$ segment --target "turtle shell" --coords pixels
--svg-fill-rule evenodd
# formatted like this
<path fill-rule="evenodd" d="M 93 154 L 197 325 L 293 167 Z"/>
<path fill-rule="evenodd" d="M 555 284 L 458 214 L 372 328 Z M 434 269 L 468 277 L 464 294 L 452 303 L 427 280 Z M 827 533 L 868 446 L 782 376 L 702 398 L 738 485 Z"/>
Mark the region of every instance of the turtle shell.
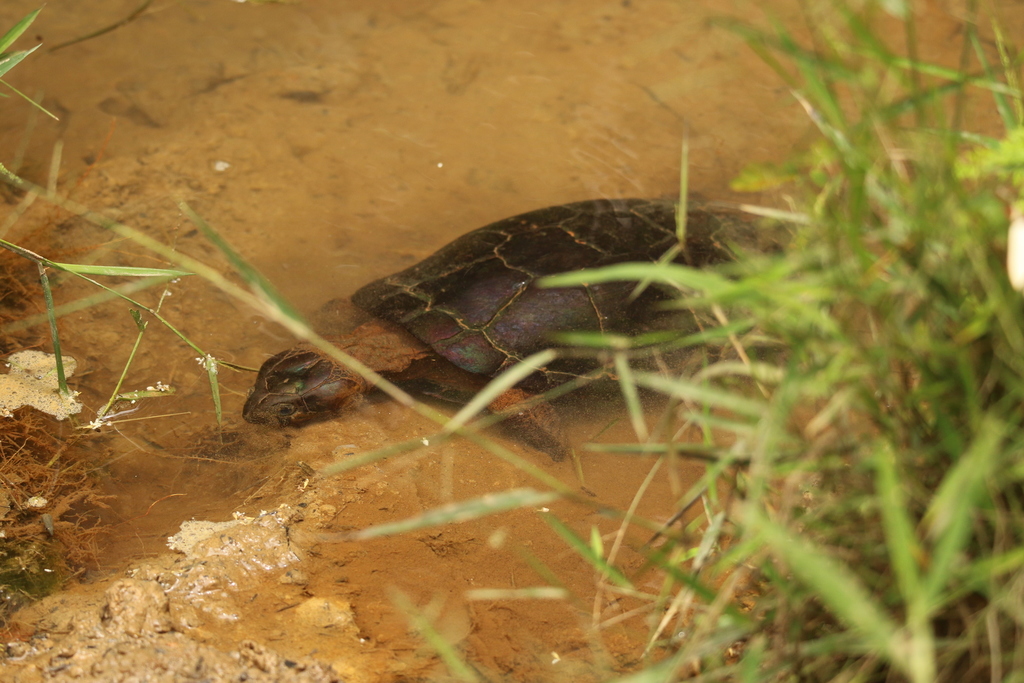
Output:
<path fill-rule="evenodd" d="M 670 200 L 627 199 L 586 201 L 541 209 L 505 219 L 465 234 L 416 265 L 363 286 L 351 298 L 356 305 L 381 318 L 399 324 L 452 363 L 475 374 L 494 375 L 532 353 L 552 346 L 554 333 L 569 331 L 634 332 L 650 305 L 650 297 L 636 301 L 629 299 L 636 283 L 623 282 L 560 288 L 539 288 L 533 283 L 543 276 L 631 261 L 655 261 L 676 243 L 674 202 Z M 731 258 L 729 250 L 719 239 L 727 223 L 719 215 L 698 210 L 688 213 L 687 244 L 676 260 L 696 267 Z M 578 373 L 578 363 L 565 358 L 550 365 L 544 377 L 551 383 L 557 375 Z"/>

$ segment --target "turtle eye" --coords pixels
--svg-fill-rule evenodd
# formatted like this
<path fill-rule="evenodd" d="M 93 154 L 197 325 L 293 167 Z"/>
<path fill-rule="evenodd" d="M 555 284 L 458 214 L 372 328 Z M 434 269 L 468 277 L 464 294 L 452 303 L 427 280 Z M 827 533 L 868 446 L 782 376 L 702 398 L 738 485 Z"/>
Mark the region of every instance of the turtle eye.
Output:
<path fill-rule="evenodd" d="M 293 404 L 286 404 L 280 404 L 275 407 L 275 412 L 277 416 L 282 417 L 289 417 L 295 414 L 297 409 Z"/>

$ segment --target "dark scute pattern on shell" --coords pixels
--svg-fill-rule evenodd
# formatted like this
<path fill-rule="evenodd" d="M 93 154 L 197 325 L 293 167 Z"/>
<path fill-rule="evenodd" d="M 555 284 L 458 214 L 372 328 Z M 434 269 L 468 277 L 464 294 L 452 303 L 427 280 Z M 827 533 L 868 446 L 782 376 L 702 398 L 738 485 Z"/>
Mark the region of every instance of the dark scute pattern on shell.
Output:
<path fill-rule="evenodd" d="M 442 340 L 433 345 L 437 352 L 459 367 L 475 373 L 484 374 L 495 374 L 509 358 L 508 353 L 498 346 L 491 337 L 481 330 L 467 329 L 456 336 Z"/>
<path fill-rule="evenodd" d="M 504 313 L 491 326 L 489 336 L 497 348 L 535 351 L 550 345 L 551 330 L 598 330 L 604 327 L 602 320 L 584 288 L 561 288 L 545 289 L 532 287 L 527 289 L 509 305 Z"/>
<path fill-rule="evenodd" d="M 531 278 L 518 270 L 510 268 L 500 259 L 493 258 L 468 265 L 464 268 L 421 283 L 417 289 L 432 302 L 434 309 L 460 311 L 463 315 L 462 323 L 472 326 L 486 324 L 493 316 L 495 312 L 507 303 L 509 297 L 525 287 Z"/>
<path fill-rule="evenodd" d="M 531 288 L 531 282 L 542 276 L 623 262 L 658 260 L 675 242 L 674 202 L 666 200 L 629 199 L 587 201 L 538 210 L 496 222 L 462 236 L 411 268 L 368 284 L 353 295 L 352 302 L 379 317 L 400 324 L 451 362 L 471 372 L 491 375 L 531 353 L 550 346 L 552 332 L 580 330 L 631 331 L 638 305 L 628 300 L 634 283 L 612 283 L 595 286 L 552 289 Z M 730 258 L 727 249 L 718 241 L 719 219 L 712 214 L 692 210 L 688 216 L 687 245 L 677 261 L 697 266 Z"/>

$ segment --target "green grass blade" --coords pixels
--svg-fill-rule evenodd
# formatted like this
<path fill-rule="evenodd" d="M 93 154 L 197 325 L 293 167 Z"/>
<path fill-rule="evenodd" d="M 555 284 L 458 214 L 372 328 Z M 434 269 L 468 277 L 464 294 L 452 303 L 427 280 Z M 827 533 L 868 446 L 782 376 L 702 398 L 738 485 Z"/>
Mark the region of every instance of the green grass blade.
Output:
<path fill-rule="evenodd" d="M 72 395 L 67 383 L 63 363 L 63 359 L 58 329 L 54 312 L 54 303 L 45 266 L 41 263 L 37 263 L 49 324 L 52 345 L 55 358 L 55 366 L 58 383 L 59 394 L 66 397 Z"/>
<path fill-rule="evenodd" d="M 749 214 L 777 220 L 782 222 L 789 223 L 796 225 L 805 225 L 810 223 L 812 219 L 807 213 L 802 212 L 790 211 L 769 207 L 747 204 L 741 204 L 737 207 L 742 211 Z"/>
<path fill-rule="evenodd" d="M 620 387 L 631 423 L 638 440 L 643 442 L 648 440 L 649 434 L 634 374 L 625 353 L 617 352 L 614 355 L 614 363 Z"/>
<path fill-rule="evenodd" d="M 405 533 L 420 529 L 467 521 L 494 514 L 527 507 L 544 507 L 561 497 L 557 492 L 542 492 L 527 487 L 509 490 L 443 506 L 430 510 L 420 515 L 400 521 L 373 526 L 351 534 L 352 540 L 364 540 Z"/>
<path fill-rule="evenodd" d="M 372 464 L 396 455 L 411 452 L 428 445 L 442 442 L 450 436 L 439 433 L 426 437 L 418 437 L 401 442 L 390 444 L 384 447 L 358 455 L 346 457 L 322 468 L 321 473 L 325 476 L 331 476 Z"/>
<path fill-rule="evenodd" d="M 594 552 L 589 543 L 580 538 L 560 520 L 550 513 L 542 513 L 542 517 L 569 546 L 583 559 L 587 562 L 602 576 L 607 578 L 617 585 L 624 588 L 633 588 L 632 582 L 615 567 L 611 565 L 602 557 Z"/>
<path fill-rule="evenodd" d="M 570 600 L 574 602 L 578 608 L 583 608 L 579 600 L 565 585 L 554 571 L 544 562 L 535 555 L 529 548 L 519 545 L 516 549 L 516 553 L 542 580 L 552 587 L 564 590 Z"/>
<path fill-rule="evenodd" d="M 748 318 L 737 318 L 724 325 L 707 328 L 699 332 L 679 338 L 672 344 L 672 348 L 685 348 L 691 346 L 698 346 L 718 345 L 729 340 L 730 336 L 747 333 L 755 326 L 755 320 Z"/>
<path fill-rule="evenodd" d="M 888 443 L 879 443 L 876 448 L 874 462 L 876 474 L 876 485 L 888 552 L 902 594 L 909 603 L 918 600 L 920 595 L 920 574 L 917 559 L 923 557 L 923 552 L 915 534 L 913 524 L 907 512 L 907 503 L 897 471 L 895 454 Z"/>
<path fill-rule="evenodd" d="M 423 610 L 418 609 L 404 592 L 394 588 L 390 592 L 393 602 L 406 616 L 413 629 L 427 641 L 448 668 L 449 672 L 456 680 L 468 683 L 479 683 L 481 679 L 470 665 L 464 661 L 455 648 L 431 622 Z"/>
<path fill-rule="evenodd" d="M 674 379 L 652 373 L 638 373 L 635 378 L 638 384 L 676 398 L 693 401 L 715 408 L 725 409 L 739 415 L 757 419 L 761 417 L 767 412 L 767 402 L 743 396 L 734 392 L 715 388 L 706 384 L 695 383 L 684 379 Z"/>
<path fill-rule="evenodd" d="M 726 278 L 707 269 L 696 269 L 676 264 L 622 263 L 604 267 L 571 272 L 545 277 L 537 281 L 537 285 L 543 287 L 564 287 L 585 284 L 598 284 L 610 282 L 649 280 L 656 283 L 661 283 L 677 287 L 684 287 L 699 291 L 717 292 L 727 288 L 730 284 Z"/>
<path fill-rule="evenodd" d="M 801 73 L 810 81 L 818 81 L 814 74 L 819 71 L 828 74 L 830 80 L 853 81 L 860 75 L 854 68 L 818 51 L 803 48 L 779 25 L 775 26 L 775 35 L 733 19 L 724 19 L 712 22 L 735 33 L 745 40 L 776 72 L 791 88 L 798 87 L 799 81 L 793 78 L 791 69 L 784 68 L 768 50 L 769 48 L 789 58 L 801 69 Z M 815 90 L 820 90 L 820 84 Z"/>
<path fill-rule="evenodd" d="M 1017 60 L 1009 54 L 1010 47 L 999 20 L 993 17 L 991 24 L 1003 72 L 1007 85 L 1019 93 L 1022 92 Z M 1024 124 L 1024 97 L 1017 95 L 1012 98 L 1013 116 L 1002 115 L 1007 132 Z"/>
<path fill-rule="evenodd" d="M 3 76 L 12 69 L 40 46 L 38 45 L 30 49 L 5 54 L 0 57 L 0 77 Z M 13 90 L 15 89 L 5 82 L 3 83 Z"/>
<path fill-rule="evenodd" d="M 171 386 L 164 386 L 160 389 L 145 389 L 119 393 L 116 396 L 116 400 L 120 400 L 135 401 L 141 399 L 163 397 L 169 396 L 176 393 L 175 387 Z"/>
<path fill-rule="evenodd" d="M 64 42 L 50 48 L 48 52 L 52 53 L 67 47 L 104 35 L 120 28 L 136 20 L 149 7 L 153 0 L 142 0 L 144 1 L 125 17 L 111 24 L 99 29 Z"/>
<path fill-rule="evenodd" d="M 909 15 L 909 3 L 904 0 L 881 0 L 880 3 L 884 10 L 893 16 L 900 19 L 906 19 Z"/>
<path fill-rule="evenodd" d="M 277 291 L 269 281 L 250 264 L 238 254 L 230 244 L 202 218 L 189 207 L 183 200 L 178 206 L 200 230 L 209 241 L 217 247 L 251 288 L 256 295 L 273 303 L 274 307 L 287 317 L 294 321 L 302 321 L 302 317 L 298 313 Z"/>
<path fill-rule="evenodd" d="M 549 349 L 531 355 L 495 377 L 446 423 L 444 430 L 451 433 L 463 427 L 474 417 L 486 409 L 494 401 L 525 378 L 538 371 L 557 357 L 557 352 Z"/>
<path fill-rule="evenodd" d="M 107 266 L 50 262 L 53 267 L 72 273 L 96 276 L 135 277 L 166 277 L 175 278 L 191 275 L 194 273 L 182 270 L 155 268 Z"/>
<path fill-rule="evenodd" d="M 598 557 L 605 557 L 605 551 L 602 537 L 600 531 L 597 526 L 591 526 L 589 548 L 592 555 Z"/>
<path fill-rule="evenodd" d="M 682 137 L 680 167 L 679 198 L 675 209 L 676 236 L 680 245 L 684 245 L 686 241 L 686 231 L 688 215 L 688 177 L 689 143 L 688 130 L 685 130 Z"/>
<path fill-rule="evenodd" d="M 961 589 L 964 593 L 975 592 L 984 592 L 990 589 L 993 581 L 1008 575 L 1016 574 L 1024 570 L 1024 548 L 1015 548 L 1004 553 L 994 555 L 980 559 L 968 568 L 964 584 Z"/>
<path fill-rule="evenodd" d="M 685 458 L 692 458 L 708 462 L 715 462 L 728 458 L 730 462 L 743 463 L 750 461 L 749 455 L 734 455 L 729 449 L 719 446 L 683 443 L 648 443 L 644 444 L 630 443 L 589 443 L 584 446 L 586 451 L 593 452 L 612 453 L 626 455 L 654 455 L 671 452 L 675 455 Z"/>
<path fill-rule="evenodd" d="M 903 58 L 893 57 L 892 64 L 909 71 L 916 71 L 924 74 L 948 79 L 950 83 L 938 87 L 945 87 L 949 85 L 958 86 L 962 89 L 964 85 L 972 85 L 1001 96 L 1020 97 L 1022 93 L 1017 89 L 999 81 L 986 62 L 983 62 L 985 69 L 985 76 L 973 76 L 964 74 L 957 70 L 949 69 L 936 65 Z"/>
<path fill-rule="evenodd" d="M 5 80 L 0 80 L 1 83 L 38 110 L 45 114 L 56 121 L 59 121 L 59 118 L 27 95 L 16 88 Z"/>
<path fill-rule="evenodd" d="M 29 27 L 36 19 L 42 8 L 32 11 L 5 33 L 0 39 L 0 53 L 5 52 Z"/>
<path fill-rule="evenodd" d="M 985 54 L 985 50 L 978 35 L 976 26 L 969 24 L 967 28 L 969 39 L 975 55 L 987 77 L 991 80 L 995 81 L 993 70 Z M 1006 97 L 1007 93 L 993 91 L 993 99 L 996 109 L 999 113 L 1007 130 L 1011 130 L 1018 125 L 1015 119 L 1014 113 Z M 1014 99 L 1020 99 L 1019 92 Z"/>
<path fill-rule="evenodd" d="M 138 331 L 141 333 L 145 332 L 148 325 L 148 323 L 142 320 L 141 312 L 139 310 L 131 309 L 130 308 L 129 312 L 132 318 L 136 325 Z"/>
<path fill-rule="evenodd" d="M 188 271 L 171 269 L 132 267 L 107 266 L 84 264 L 74 264 L 54 262 L 36 253 L 0 238 L 0 246 L 16 253 L 23 257 L 49 267 L 78 275 L 89 275 L 131 277 L 164 277 L 175 278 L 194 274 Z"/>
<path fill-rule="evenodd" d="M 701 412 L 689 410 L 686 414 L 687 419 L 698 426 L 704 427 L 707 431 L 721 430 L 731 433 L 737 437 L 754 439 L 759 436 L 758 426 L 756 423 L 720 417 L 709 411 L 705 404 Z"/>
<path fill-rule="evenodd" d="M 766 640 L 765 636 L 757 636 L 747 643 L 738 666 L 738 675 L 737 680 L 741 683 L 759 683 L 763 680 L 762 675 L 765 658 Z"/>
<path fill-rule="evenodd" d="M 175 278 L 169 277 L 161 278 L 147 278 L 131 281 L 115 288 L 104 290 L 54 307 L 54 315 L 58 318 L 77 311 L 88 309 L 119 297 L 124 298 L 132 294 L 154 287 L 164 285 Z M 31 328 L 47 321 L 47 313 L 42 313 L 19 319 L 0 327 L 0 333 L 12 333 Z"/>
<path fill-rule="evenodd" d="M 775 553 L 784 560 L 790 571 L 813 590 L 816 596 L 843 622 L 854 629 L 867 647 L 874 651 L 885 654 L 894 661 L 899 658 L 898 626 L 889 617 L 884 609 L 845 565 L 831 557 L 826 550 L 762 517 L 754 525 L 760 536 Z"/>
<path fill-rule="evenodd" d="M 129 312 L 136 326 L 138 333 L 126 361 L 124 363 L 119 377 L 106 404 L 96 413 L 97 418 L 95 424 L 99 424 L 106 418 L 117 401 L 122 399 L 121 389 L 140 346 L 148 324 L 143 321 L 139 310 L 129 308 Z"/>
<path fill-rule="evenodd" d="M 778 47 L 793 58 L 803 78 L 801 91 L 794 90 L 792 94 L 798 99 L 820 131 L 841 150 L 847 153 L 855 154 L 842 132 L 849 128 L 846 115 L 839 103 L 835 90 L 836 84 L 852 80 L 856 74 L 855 70 L 821 49 L 812 52 L 800 47 L 791 34 L 780 27 L 776 29 L 778 36 Z"/>
<path fill-rule="evenodd" d="M 119 298 L 132 305 L 144 310 L 151 315 L 192 349 L 202 357 L 206 356 L 205 352 L 198 346 L 194 343 L 156 310 L 141 303 L 126 294 L 124 289 L 115 289 L 107 286 L 85 275 L 74 273 L 75 276 L 80 278 L 110 295 Z M 153 280 L 156 284 L 160 280 Z"/>
<path fill-rule="evenodd" d="M 676 584 L 683 586 L 692 591 L 701 600 L 707 603 L 713 602 L 718 595 L 714 588 L 705 584 L 693 572 L 676 562 L 670 562 L 666 551 L 649 554 L 647 562 L 662 569 Z M 729 607 L 729 613 L 740 621 L 746 620 L 735 607 Z"/>
<path fill-rule="evenodd" d="M 758 362 L 745 363 L 740 361 L 718 361 L 704 368 L 692 377 L 694 381 L 706 381 L 714 378 L 731 376 L 748 377 L 762 383 L 769 384 L 777 384 L 784 379 L 785 371 L 776 365 Z"/>
<path fill-rule="evenodd" d="M 564 332 L 555 334 L 554 338 L 558 343 L 568 346 L 597 349 L 620 349 L 631 348 L 644 345 L 643 341 L 638 338 L 631 338 L 624 335 L 602 332 Z M 673 338 L 675 335 L 671 333 L 667 335 L 662 334 L 652 337 L 655 343 Z"/>
<path fill-rule="evenodd" d="M 199 359 L 200 363 L 206 370 L 210 387 L 212 399 L 214 403 L 216 420 L 218 425 L 222 424 L 222 408 L 218 376 L 219 369 L 215 358 L 208 354 L 206 354 Z"/>
<path fill-rule="evenodd" d="M 472 601 L 534 600 L 564 600 L 570 597 L 569 592 L 564 588 L 549 586 L 512 589 L 491 589 L 485 588 L 468 590 L 464 592 L 465 599 Z"/>
<path fill-rule="evenodd" d="M 933 539 L 934 549 L 928 571 L 924 578 L 925 590 L 930 607 L 942 605 L 944 593 L 965 546 L 972 536 L 972 521 L 976 509 L 986 496 L 986 480 L 994 474 L 1007 432 L 1007 425 L 994 417 L 986 416 L 979 426 L 975 440 L 946 475 L 932 499 L 924 517 L 929 537 Z"/>

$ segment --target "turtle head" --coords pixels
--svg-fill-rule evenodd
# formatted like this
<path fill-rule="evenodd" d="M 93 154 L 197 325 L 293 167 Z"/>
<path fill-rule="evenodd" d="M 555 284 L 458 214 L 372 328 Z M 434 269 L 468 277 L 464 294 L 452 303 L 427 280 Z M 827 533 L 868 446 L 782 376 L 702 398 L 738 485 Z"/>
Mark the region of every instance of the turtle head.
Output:
<path fill-rule="evenodd" d="M 260 368 L 254 387 L 243 408 L 243 418 L 250 423 L 284 426 L 296 426 L 335 415 L 353 402 L 358 396 L 366 391 L 367 384 L 358 376 L 315 349 L 307 347 L 296 347 L 282 352 L 268 359 Z"/>

